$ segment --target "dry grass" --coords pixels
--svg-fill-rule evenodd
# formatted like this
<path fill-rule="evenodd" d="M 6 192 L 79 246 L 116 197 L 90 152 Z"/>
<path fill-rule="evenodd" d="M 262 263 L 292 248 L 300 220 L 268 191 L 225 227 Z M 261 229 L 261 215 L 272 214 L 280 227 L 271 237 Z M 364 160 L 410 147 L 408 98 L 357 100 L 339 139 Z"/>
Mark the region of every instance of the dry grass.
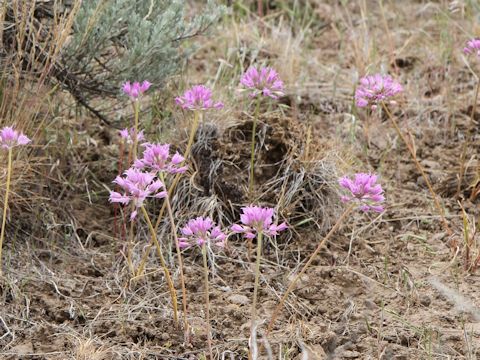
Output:
<path fill-rule="evenodd" d="M 15 234 L 20 231 L 24 238 L 28 233 L 38 240 L 46 230 L 39 219 L 43 214 L 43 209 L 52 207 L 51 199 L 48 193 L 47 182 L 60 180 L 51 178 L 51 172 L 55 166 L 57 154 L 55 146 L 47 146 L 58 140 L 49 136 L 56 130 L 55 107 L 59 105 L 55 98 L 58 94 L 58 87 L 54 87 L 47 81 L 63 46 L 68 40 L 68 35 L 80 3 L 76 1 L 69 13 L 63 13 L 59 7 L 52 7 L 53 17 L 48 26 L 42 25 L 34 13 L 35 5 L 28 1 L 16 0 L 2 3 L 0 10 L 0 40 L 2 48 L 0 59 L 0 126 L 13 126 L 34 140 L 34 145 L 24 149 L 16 149 L 12 181 L 12 196 L 9 206 L 13 208 L 9 226 L 15 228 L 8 233 Z M 5 183 L 6 171 L 2 171 L 0 182 Z M 5 152 L 2 163 L 6 164 Z M 22 213 L 22 218 L 16 215 Z"/>

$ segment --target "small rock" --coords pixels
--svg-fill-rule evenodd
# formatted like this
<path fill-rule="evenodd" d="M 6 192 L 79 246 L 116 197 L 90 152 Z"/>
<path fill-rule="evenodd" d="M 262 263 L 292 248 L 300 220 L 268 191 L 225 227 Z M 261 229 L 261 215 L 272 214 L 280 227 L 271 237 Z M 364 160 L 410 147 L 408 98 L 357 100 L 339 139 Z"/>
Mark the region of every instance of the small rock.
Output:
<path fill-rule="evenodd" d="M 352 351 L 346 350 L 341 354 L 342 358 L 358 358 L 362 355 L 360 353 L 356 351 Z"/>
<path fill-rule="evenodd" d="M 243 318 L 243 314 L 239 305 L 233 304 L 228 304 L 225 308 L 225 313 L 230 317 L 236 319 L 241 319 Z"/>
<path fill-rule="evenodd" d="M 250 301 L 249 298 L 244 295 L 238 294 L 234 294 L 230 296 L 226 299 L 231 303 L 241 305 L 245 305 L 249 304 Z"/>
<path fill-rule="evenodd" d="M 429 296 L 425 295 L 424 295 L 422 296 L 421 296 L 420 300 L 420 304 L 424 306 L 428 306 L 427 307 L 431 304 L 431 298 Z"/>
<path fill-rule="evenodd" d="M 338 341 L 338 337 L 337 336 L 333 331 L 330 331 L 325 334 L 325 339 L 322 344 L 322 348 L 328 353 L 334 353 L 337 346 Z"/>
<path fill-rule="evenodd" d="M 315 360 L 324 360 L 328 358 L 327 355 L 321 345 L 309 345 L 303 344 L 302 351 L 302 353 L 297 356 L 298 360 L 304 359 Z"/>
<path fill-rule="evenodd" d="M 369 299 L 366 299 L 364 303 L 365 303 L 365 307 L 368 309 L 373 310 L 378 308 L 377 304 L 375 304 L 375 302 Z"/>
<path fill-rule="evenodd" d="M 440 169 L 441 167 L 439 163 L 435 161 L 425 159 L 421 161 L 424 167 L 426 167 L 432 169 Z"/>
<path fill-rule="evenodd" d="M 167 333 L 162 333 L 161 336 L 161 340 L 166 341 L 170 339 L 170 335 Z"/>

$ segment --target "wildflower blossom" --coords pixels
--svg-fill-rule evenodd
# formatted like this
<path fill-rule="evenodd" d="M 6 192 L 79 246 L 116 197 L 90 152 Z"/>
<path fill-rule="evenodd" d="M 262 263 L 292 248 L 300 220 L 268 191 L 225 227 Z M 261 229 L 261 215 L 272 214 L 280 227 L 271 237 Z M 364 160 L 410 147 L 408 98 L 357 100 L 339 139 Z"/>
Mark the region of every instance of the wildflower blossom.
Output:
<path fill-rule="evenodd" d="M 21 145 L 25 145 L 31 142 L 29 138 L 22 133 L 20 133 L 11 127 L 5 127 L 0 130 L 0 144 L 3 149 L 9 149 Z"/>
<path fill-rule="evenodd" d="M 250 67 L 242 76 L 240 82 L 245 88 L 251 91 L 249 95 L 252 97 L 259 95 L 267 96 L 276 99 L 280 96 L 284 96 L 284 85 L 277 72 L 273 68 L 267 67 L 263 67 L 259 70 L 254 67 Z"/>
<path fill-rule="evenodd" d="M 126 128 L 124 129 L 119 131 L 120 137 L 125 140 L 127 144 L 132 144 L 134 143 L 135 133 L 135 129 L 133 128 L 130 129 Z M 142 130 L 138 132 L 137 137 L 137 142 L 139 142 L 145 140 L 144 131 Z"/>
<path fill-rule="evenodd" d="M 132 84 L 128 81 L 124 83 L 122 88 L 123 92 L 131 98 L 131 100 L 138 100 L 139 97 L 150 88 L 151 84 L 151 83 L 146 80 L 141 83 L 137 82 L 135 82 Z"/>
<path fill-rule="evenodd" d="M 480 39 L 473 39 L 469 40 L 463 50 L 465 54 L 471 55 L 469 54 L 476 54 L 480 59 Z"/>
<path fill-rule="evenodd" d="M 124 192 L 123 194 L 112 190 L 110 193 L 109 201 L 113 203 L 119 203 L 126 205 L 133 201 L 135 208 L 130 217 L 132 221 L 137 216 L 137 209 L 141 207 L 147 198 L 163 198 L 167 196 L 167 193 L 164 188 L 164 184 L 160 181 L 156 179 L 154 175 L 150 173 L 144 172 L 134 168 L 131 168 L 125 171 L 124 176 L 117 176 L 113 182 L 119 186 Z"/>
<path fill-rule="evenodd" d="M 202 246 L 209 243 L 213 244 L 219 247 L 224 247 L 225 245 L 226 235 L 221 230 L 219 226 L 215 226 L 214 222 L 209 218 L 198 217 L 189 221 L 184 228 L 180 229 L 183 237 L 179 238 L 179 246 L 182 248 L 190 247 L 195 245 Z"/>
<path fill-rule="evenodd" d="M 215 109 L 220 109 L 224 107 L 223 103 L 219 102 L 214 103 L 212 99 L 212 91 L 204 85 L 196 85 L 191 88 L 184 93 L 184 95 L 175 99 L 175 102 L 184 109 L 191 110 L 206 110 L 214 108 Z"/>
<path fill-rule="evenodd" d="M 148 168 L 156 172 L 181 173 L 185 172 L 188 168 L 180 165 L 185 161 L 184 157 L 177 152 L 172 156 L 170 156 L 170 144 L 153 144 L 147 143 L 142 145 L 145 147 L 143 158 L 135 160 L 134 166 L 139 169 Z"/>
<path fill-rule="evenodd" d="M 362 173 L 357 173 L 353 180 L 348 177 L 343 177 L 339 179 L 339 183 L 342 188 L 348 190 L 349 194 L 341 197 L 342 202 L 358 202 L 362 211 L 369 212 L 367 211 L 383 212 L 384 208 L 381 204 L 386 199 L 383 195 L 383 190 L 380 184 L 377 184 L 377 175 Z"/>
<path fill-rule="evenodd" d="M 270 236 L 276 236 L 281 231 L 282 231 L 288 228 L 285 222 L 279 225 L 273 224 L 273 219 L 275 211 L 273 208 L 265 208 L 257 206 L 249 206 L 241 209 L 242 213 L 240 216 L 240 220 L 243 225 L 235 224 L 231 227 L 232 231 L 239 233 L 244 233 L 244 236 L 249 239 L 253 239 L 260 233 Z"/>
<path fill-rule="evenodd" d="M 389 75 L 375 74 L 376 75 L 367 76 L 360 79 L 359 85 L 356 90 L 355 95 L 356 105 L 359 107 L 363 107 L 370 106 L 374 110 L 377 106 L 379 102 L 385 101 L 390 98 L 403 91 L 402 86 Z"/>

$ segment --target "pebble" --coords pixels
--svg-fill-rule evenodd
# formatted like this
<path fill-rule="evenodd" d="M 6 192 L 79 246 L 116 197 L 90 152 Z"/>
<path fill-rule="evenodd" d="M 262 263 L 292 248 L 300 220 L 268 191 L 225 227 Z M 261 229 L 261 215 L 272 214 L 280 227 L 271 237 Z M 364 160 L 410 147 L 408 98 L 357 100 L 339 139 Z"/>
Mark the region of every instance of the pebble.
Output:
<path fill-rule="evenodd" d="M 431 298 L 429 296 L 425 295 L 423 296 L 421 296 L 420 300 L 420 304 L 424 306 L 428 306 L 427 307 L 431 304 Z"/>
<path fill-rule="evenodd" d="M 238 294 L 234 294 L 230 296 L 226 299 L 231 303 L 241 305 L 246 305 L 250 303 L 250 302 L 249 298 L 244 295 Z"/>
<path fill-rule="evenodd" d="M 342 358 L 359 358 L 361 356 L 360 352 L 356 351 L 352 351 L 346 350 L 348 351 L 345 351 L 341 354 Z"/>

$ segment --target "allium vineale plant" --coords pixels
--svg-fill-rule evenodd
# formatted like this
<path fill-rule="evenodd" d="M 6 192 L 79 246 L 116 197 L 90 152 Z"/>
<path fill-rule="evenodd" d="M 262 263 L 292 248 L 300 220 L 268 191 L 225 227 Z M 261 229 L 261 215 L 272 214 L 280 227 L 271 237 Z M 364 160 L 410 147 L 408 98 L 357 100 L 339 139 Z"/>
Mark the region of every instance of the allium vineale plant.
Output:
<path fill-rule="evenodd" d="M 240 220 L 241 224 L 236 224 L 232 225 L 231 230 L 236 233 L 242 233 L 247 240 L 257 239 L 257 247 L 254 288 L 251 317 L 251 339 L 256 328 L 257 310 L 257 303 L 261 261 L 263 244 L 262 246 L 263 236 L 267 236 L 272 237 L 277 236 L 279 232 L 287 229 L 287 223 L 282 223 L 278 225 L 274 223 L 275 210 L 272 208 L 267 208 L 256 206 L 248 206 L 241 209 L 242 213 L 240 216 Z M 254 348 L 253 343 L 251 348 Z"/>
<path fill-rule="evenodd" d="M 252 66 L 243 74 L 240 80 L 241 92 L 247 92 L 251 98 L 256 98 L 256 102 L 255 111 L 253 117 L 251 149 L 250 172 L 248 192 L 251 200 L 253 196 L 254 178 L 255 147 L 256 130 L 262 97 L 269 97 L 275 100 L 284 95 L 284 85 L 277 72 L 273 69 L 269 67 L 262 67 L 258 68 Z"/>
<path fill-rule="evenodd" d="M 444 228 L 450 236 L 452 232 L 445 217 L 444 210 L 439 201 L 436 193 L 433 188 L 429 179 L 422 166 L 418 160 L 414 146 L 407 139 L 386 104 L 397 104 L 392 98 L 403 91 L 402 86 L 389 75 L 376 74 L 371 76 L 367 76 L 360 79 L 359 85 L 356 90 L 355 95 L 356 105 L 361 108 L 364 107 L 369 107 L 374 110 L 380 107 L 384 110 L 398 135 L 402 140 L 407 148 L 417 169 L 423 178 L 429 190 L 434 201 L 435 206 L 441 218 Z"/>
<path fill-rule="evenodd" d="M 339 184 L 344 190 L 345 194 L 341 196 L 341 200 L 349 205 L 340 216 L 329 232 L 319 244 L 313 253 L 309 257 L 307 261 L 302 268 L 290 283 L 273 312 L 270 319 L 267 330 L 267 334 L 272 330 L 276 320 L 288 296 L 294 289 L 297 282 L 306 271 L 320 251 L 335 232 L 356 207 L 363 212 L 384 212 L 383 203 L 385 199 L 383 193 L 384 192 L 381 185 L 377 183 L 378 177 L 373 174 L 357 173 L 352 180 L 348 177 L 343 177 L 338 180 Z"/>
<path fill-rule="evenodd" d="M 207 331 L 207 341 L 210 359 L 213 360 L 212 341 L 210 318 L 209 285 L 208 251 L 208 249 L 213 247 L 224 248 L 227 235 L 209 218 L 198 217 L 190 220 L 181 230 L 182 237 L 178 239 L 178 246 L 182 248 L 195 247 L 200 247 L 203 261 L 205 294 L 205 304 Z"/>

